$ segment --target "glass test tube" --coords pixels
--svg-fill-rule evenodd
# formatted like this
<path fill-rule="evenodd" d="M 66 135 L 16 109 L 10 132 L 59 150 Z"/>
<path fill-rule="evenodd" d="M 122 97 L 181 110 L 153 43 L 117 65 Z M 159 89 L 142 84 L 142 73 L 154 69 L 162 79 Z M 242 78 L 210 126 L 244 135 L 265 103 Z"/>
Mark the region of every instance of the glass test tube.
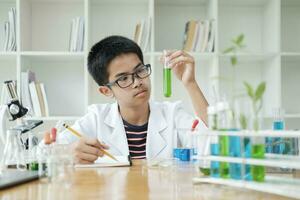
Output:
<path fill-rule="evenodd" d="M 171 68 L 169 67 L 166 55 L 166 52 L 164 52 L 164 61 L 163 78 L 163 86 L 164 96 L 166 97 L 170 97 L 172 93 L 172 92 L 171 88 L 172 90 L 171 81 L 172 81 L 171 74 Z"/>

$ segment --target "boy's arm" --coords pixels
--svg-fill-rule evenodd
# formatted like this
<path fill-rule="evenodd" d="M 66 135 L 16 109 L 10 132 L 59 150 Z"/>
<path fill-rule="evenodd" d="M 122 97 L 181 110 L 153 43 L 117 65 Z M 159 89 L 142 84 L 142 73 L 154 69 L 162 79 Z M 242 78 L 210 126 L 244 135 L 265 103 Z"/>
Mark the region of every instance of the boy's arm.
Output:
<path fill-rule="evenodd" d="M 195 62 L 193 57 L 187 53 L 181 50 L 177 50 L 179 51 L 171 51 L 166 53 L 167 59 L 168 65 L 169 65 L 176 76 L 183 84 L 187 90 L 191 99 L 194 109 L 194 110 L 199 118 L 206 124 L 207 124 L 207 109 L 208 103 L 203 94 L 199 86 L 196 81 L 195 76 Z"/>
<path fill-rule="evenodd" d="M 196 81 L 193 83 L 192 83 L 185 85 L 185 87 L 187 90 L 191 99 L 194 109 L 198 117 L 207 125 L 207 109 L 208 103 L 201 90 L 198 85 Z"/>

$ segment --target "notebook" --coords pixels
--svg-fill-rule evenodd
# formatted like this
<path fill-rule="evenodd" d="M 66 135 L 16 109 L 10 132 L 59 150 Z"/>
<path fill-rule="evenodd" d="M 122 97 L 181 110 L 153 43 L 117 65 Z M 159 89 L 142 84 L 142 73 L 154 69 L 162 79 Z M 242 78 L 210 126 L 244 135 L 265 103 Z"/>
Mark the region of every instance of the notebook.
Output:
<path fill-rule="evenodd" d="M 113 156 L 119 161 L 116 161 L 106 156 L 102 157 L 100 157 L 94 162 L 96 163 L 90 164 L 77 164 L 76 163 L 75 168 L 90 168 L 107 167 L 116 167 L 131 166 L 132 164 L 130 156 Z"/>

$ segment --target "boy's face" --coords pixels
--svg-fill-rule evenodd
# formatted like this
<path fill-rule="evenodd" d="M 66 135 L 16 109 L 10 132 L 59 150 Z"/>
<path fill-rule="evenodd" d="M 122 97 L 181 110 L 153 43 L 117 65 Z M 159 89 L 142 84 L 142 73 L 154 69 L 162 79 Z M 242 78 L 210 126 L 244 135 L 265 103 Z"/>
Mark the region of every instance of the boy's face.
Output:
<path fill-rule="evenodd" d="M 150 96 L 151 89 L 150 76 L 142 79 L 137 77 L 135 73 L 134 77 L 134 81 L 129 87 L 122 88 L 116 83 L 112 85 L 110 90 L 107 86 L 101 86 L 107 88 L 108 90 L 102 90 L 100 86 L 100 92 L 107 96 L 111 96 L 113 95 L 121 106 L 133 107 L 148 103 Z M 117 57 L 111 61 L 108 67 L 108 73 L 109 75 L 108 80 L 110 83 L 120 79 L 124 80 L 122 77 L 129 74 L 140 71 L 144 67 L 142 63 L 136 54 L 132 53 L 126 53 L 128 54 L 123 54 Z M 131 81 L 133 76 L 129 76 Z"/>

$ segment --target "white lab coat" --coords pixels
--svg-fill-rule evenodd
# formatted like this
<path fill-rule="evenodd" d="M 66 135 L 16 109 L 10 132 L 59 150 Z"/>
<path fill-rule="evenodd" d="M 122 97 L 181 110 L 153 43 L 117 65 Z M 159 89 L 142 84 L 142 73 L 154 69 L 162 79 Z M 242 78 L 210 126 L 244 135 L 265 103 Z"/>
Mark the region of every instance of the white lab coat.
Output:
<path fill-rule="evenodd" d="M 180 144 L 185 145 L 187 131 L 191 129 L 191 126 L 195 117 L 184 111 L 181 102 L 158 102 L 150 101 L 150 114 L 148 123 L 148 127 L 146 145 L 146 155 L 147 159 L 160 158 L 167 158 L 172 156 L 172 149 Z M 88 137 L 95 138 L 102 142 L 106 143 L 110 147 L 109 152 L 114 155 L 121 155 L 125 156 L 129 155 L 129 150 L 125 131 L 121 116 L 120 116 L 117 103 L 111 104 L 96 104 L 89 106 L 87 114 L 80 119 L 76 121 L 72 127 L 73 128 Z M 66 131 L 58 135 L 58 143 L 70 143 L 79 139 L 69 132 Z M 206 130 L 206 127 L 202 121 L 198 125 L 198 130 Z"/>

